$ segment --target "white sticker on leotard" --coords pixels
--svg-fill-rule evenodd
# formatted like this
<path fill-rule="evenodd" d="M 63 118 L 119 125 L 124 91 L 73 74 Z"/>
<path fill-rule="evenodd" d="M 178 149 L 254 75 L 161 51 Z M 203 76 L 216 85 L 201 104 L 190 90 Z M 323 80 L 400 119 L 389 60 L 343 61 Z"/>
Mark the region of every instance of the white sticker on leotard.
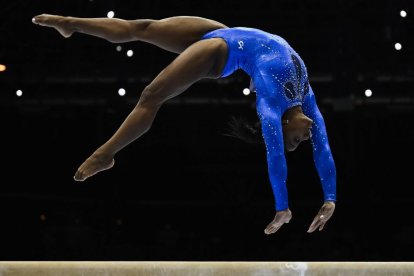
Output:
<path fill-rule="evenodd" d="M 238 49 L 243 50 L 244 42 L 240 40 L 241 41 L 238 41 L 239 46 Z"/>

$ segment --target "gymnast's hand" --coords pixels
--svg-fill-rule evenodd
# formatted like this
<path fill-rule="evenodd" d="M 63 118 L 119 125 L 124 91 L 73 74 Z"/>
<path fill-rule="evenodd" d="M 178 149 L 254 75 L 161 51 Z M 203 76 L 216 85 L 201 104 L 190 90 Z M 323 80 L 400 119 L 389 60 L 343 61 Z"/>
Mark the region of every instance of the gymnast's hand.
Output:
<path fill-rule="evenodd" d="M 83 162 L 83 163 L 78 169 L 74 176 L 74 180 L 77 181 L 83 181 L 101 171 L 109 169 L 113 167 L 115 162 L 113 156 L 95 152 L 94 154 L 93 154 Z"/>
<path fill-rule="evenodd" d="M 284 223 L 289 223 L 290 219 L 292 218 L 292 214 L 290 210 L 288 209 L 281 211 L 277 211 L 275 217 L 271 223 L 267 226 L 265 230 L 264 229 L 265 234 L 272 234 L 279 230 Z"/>
<path fill-rule="evenodd" d="M 326 223 L 331 217 L 332 216 L 335 209 L 335 202 L 331 201 L 326 201 L 321 208 L 318 213 L 315 217 L 307 232 L 311 233 L 317 229 L 319 226 L 319 231 L 321 231 Z"/>

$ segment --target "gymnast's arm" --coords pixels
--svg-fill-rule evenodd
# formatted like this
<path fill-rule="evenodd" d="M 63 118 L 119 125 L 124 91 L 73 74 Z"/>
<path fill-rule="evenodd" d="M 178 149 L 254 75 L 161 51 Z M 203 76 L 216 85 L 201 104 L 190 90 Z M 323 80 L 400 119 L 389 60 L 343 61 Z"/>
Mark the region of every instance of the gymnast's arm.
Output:
<path fill-rule="evenodd" d="M 325 125 L 323 117 L 318 108 L 314 93 L 309 85 L 309 91 L 302 106 L 305 115 L 312 119 L 314 122 L 311 130 L 312 135 L 311 139 L 313 147 L 313 157 L 321 182 L 324 195 L 324 201 L 336 201 L 336 170 L 334 161 L 329 144 Z"/>
<path fill-rule="evenodd" d="M 257 93 L 256 106 L 258 115 L 261 122 L 263 137 L 265 141 L 267 152 L 268 171 L 271 184 L 275 199 L 276 207 L 276 211 L 280 211 L 288 209 L 288 198 L 286 185 L 287 171 L 286 161 L 284 153 L 284 149 L 281 119 L 281 114 L 279 106 L 277 104 L 277 99 L 265 96 Z"/>

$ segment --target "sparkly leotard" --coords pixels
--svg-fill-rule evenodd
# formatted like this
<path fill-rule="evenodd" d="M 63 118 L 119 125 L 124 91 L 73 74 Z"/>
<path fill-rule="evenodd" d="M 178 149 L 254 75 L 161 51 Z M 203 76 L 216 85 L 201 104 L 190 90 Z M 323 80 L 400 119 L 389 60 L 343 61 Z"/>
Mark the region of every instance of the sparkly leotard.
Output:
<path fill-rule="evenodd" d="M 286 186 L 287 169 L 285 155 L 281 119 L 284 112 L 294 106 L 301 105 L 304 114 L 313 120 L 311 141 L 313 145 L 313 155 L 315 164 L 321 180 L 325 200 L 336 201 L 336 169 L 329 145 L 324 121 L 316 103 L 315 96 L 309 84 L 305 65 L 300 57 L 282 37 L 256 29 L 240 27 L 236 28 L 227 28 L 215 30 L 204 35 L 202 39 L 215 38 L 221 38 L 228 44 L 228 58 L 221 77 L 226 77 L 238 69 L 245 71 L 252 79 L 256 88 L 256 104 L 257 112 L 261 122 L 263 136 L 266 144 L 269 176 L 275 199 L 276 211 L 288 209 L 288 198 Z"/>

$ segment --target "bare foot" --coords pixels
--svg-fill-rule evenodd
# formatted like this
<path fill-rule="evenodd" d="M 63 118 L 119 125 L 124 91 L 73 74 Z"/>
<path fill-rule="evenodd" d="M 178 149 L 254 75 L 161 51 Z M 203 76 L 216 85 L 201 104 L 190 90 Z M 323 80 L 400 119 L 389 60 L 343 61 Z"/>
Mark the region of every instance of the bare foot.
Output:
<path fill-rule="evenodd" d="M 74 29 L 69 28 L 67 17 L 53 15 L 45 14 L 41 14 L 43 15 L 38 15 L 33 18 L 32 22 L 41 26 L 52 27 L 56 29 L 63 37 L 68 38 L 74 33 Z"/>
<path fill-rule="evenodd" d="M 276 212 L 275 218 L 273 220 L 266 228 L 265 231 L 264 229 L 265 234 L 272 234 L 279 230 L 284 223 L 289 223 L 292 217 L 292 214 L 290 210 L 288 209 L 285 210 Z"/>
<path fill-rule="evenodd" d="M 115 162 L 113 157 L 109 157 L 96 154 L 92 154 L 89 158 L 85 160 L 81 166 L 80 166 L 75 174 L 74 179 L 76 181 L 83 181 L 101 171 L 109 169 L 113 167 Z"/>

